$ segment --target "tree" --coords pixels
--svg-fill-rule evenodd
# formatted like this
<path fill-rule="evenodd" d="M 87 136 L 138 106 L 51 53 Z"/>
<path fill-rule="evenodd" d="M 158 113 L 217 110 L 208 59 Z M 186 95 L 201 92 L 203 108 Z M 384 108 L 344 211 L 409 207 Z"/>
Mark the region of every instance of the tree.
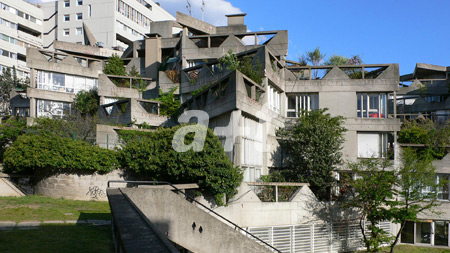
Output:
<path fill-rule="evenodd" d="M 221 206 L 224 195 L 229 199 L 237 193 L 236 189 L 242 181 L 243 177 L 239 168 L 233 166 L 231 162 L 225 153 L 219 138 L 214 134 L 212 130 L 200 125 L 192 125 L 192 127 L 207 131 L 205 141 L 201 151 L 197 152 L 192 149 L 182 152 L 175 151 L 173 142 L 175 133 L 179 130 L 183 131 L 183 125 L 170 128 L 159 128 L 152 132 L 145 132 L 126 130 L 117 131 L 124 145 L 120 151 L 120 156 L 122 168 L 135 172 L 141 177 L 146 177 L 152 180 L 168 181 L 172 183 L 198 183 L 201 189 L 214 196 L 217 204 Z M 180 140 L 186 143 L 192 143 L 194 140 L 194 133 L 188 133 L 185 139 Z"/>
<path fill-rule="evenodd" d="M 398 175 L 396 179 L 398 191 L 398 201 L 396 206 L 390 211 L 392 216 L 392 222 L 395 223 L 400 224 L 400 228 L 391 244 L 391 252 L 394 252 L 394 248 L 397 243 L 405 225 L 408 220 L 416 221 L 418 214 L 431 209 L 436 206 L 437 196 L 435 190 L 447 183 L 445 180 L 438 183 L 436 181 L 436 175 L 431 162 L 433 158 L 428 152 L 423 153 L 411 148 L 404 148 L 402 151 L 402 165 L 398 172 Z"/>
<path fill-rule="evenodd" d="M 26 123 L 26 119 L 21 117 L 10 117 L 9 119 L 0 124 L 0 161 L 3 161 L 3 155 L 6 149 L 21 135 L 25 133 L 25 129 L 27 128 Z"/>
<path fill-rule="evenodd" d="M 378 251 L 383 243 L 390 243 L 392 239 L 390 235 L 379 226 L 381 221 L 390 220 L 392 215 L 391 207 L 396 206 L 395 196 L 396 192 L 395 188 L 396 176 L 395 172 L 386 170 L 390 164 L 387 160 L 379 160 L 374 158 L 361 161 L 357 163 L 350 163 L 349 166 L 352 170 L 352 176 L 346 178 L 347 184 L 347 188 L 350 192 L 350 197 L 347 201 L 343 202 L 343 206 L 349 208 L 356 208 L 359 212 L 359 223 L 365 246 L 368 252 L 373 251 Z M 367 227 L 365 223 L 366 219 L 370 223 Z"/>
<path fill-rule="evenodd" d="M 326 55 L 327 54 L 323 54 L 320 50 L 320 47 L 316 47 L 313 51 L 308 51 L 305 53 L 305 57 L 306 61 L 312 64 L 312 66 L 320 66 L 322 63 Z M 317 79 L 318 75 L 318 71 L 316 68 L 313 72 L 313 78 L 316 79 Z"/>
<path fill-rule="evenodd" d="M 74 108 L 79 112 L 80 112 L 82 116 L 86 117 L 87 116 L 95 116 L 97 113 L 100 100 L 97 90 L 98 89 L 92 89 L 88 91 L 81 91 L 75 95 L 75 97 L 73 103 Z"/>
<path fill-rule="evenodd" d="M 344 65 L 348 64 L 348 63 L 350 59 L 344 56 L 334 54 L 334 55 L 330 57 L 327 61 L 324 62 L 324 65 L 336 65 L 334 66 Z"/>
<path fill-rule="evenodd" d="M 4 68 L 0 76 L 0 112 L 4 115 L 10 115 L 11 113 L 10 101 L 11 97 L 11 91 L 14 89 L 26 89 L 29 83 L 29 79 L 21 79 L 17 77 L 16 70 L 14 66 L 11 72 L 11 68 Z"/>
<path fill-rule="evenodd" d="M 321 109 L 310 111 L 302 111 L 299 118 L 283 127 L 277 131 L 277 136 L 281 138 L 284 146 L 288 146 L 290 148 L 285 150 L 287 157 L 286 159 L 289 169 L 286 173 L 286 180 L 291 181 L 306 182 L 310 184 L 312 190 L 320 199 L 328 199 L 330 195 L 330 187 L 335 180 L 332 175 L 332 171 L 336 170 L 338 165 L 342 164 L 342 155 L 340 151 L 344 140 L 343 134 L 347 130 L 342 126 L 344 117 L 340 116 L 333 117 L 328 113 L 326 113 L 327 109 Z"/>
<path fill-rule="evenodd" d="M 113 54 L 108 60 L 108 61 L 105 66 L 103 72 L 108 75 L 113 75 L 126 76 L 127 74 L 126 69 L 125 69 L 123 60 L 116 54 Z"/>
<path fill-rule="evenodd" d="M 262 80 L 264 76 L 263 68 L 261 63 L 258 58 L 255 64 L 252 63 L 254 57 L 248 55 L 244 56 L 239 59 L 236 55 L 234 55 L 232 50 L 230 49 L 227 54 L 217 60 L 224 66 L 226 66 L 227 69 L 232 71 L 237 70 L 251 79 L 258 84 L 262 84 Z"/>
<path fill-rule="evenodd" d="M 181 105 L 180 101 L 174 94 L 178 87 L 173 87 L 167 92 L 163 92 L 160 88 L 160 96 L 155 99 L 161 102 L 160 107 L 160 115 L 168 116 L 172 116 L 176 114 L 178 111 Z"/>

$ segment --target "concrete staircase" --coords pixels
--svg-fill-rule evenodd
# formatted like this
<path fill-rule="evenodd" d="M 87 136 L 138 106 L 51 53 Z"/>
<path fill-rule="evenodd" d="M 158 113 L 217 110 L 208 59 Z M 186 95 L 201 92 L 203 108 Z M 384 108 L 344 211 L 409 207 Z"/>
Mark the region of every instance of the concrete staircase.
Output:
<path fill-rule="evenodd" d="M 193 203 L 187 200 L 184 195 L 171 190 L 158 187 L 150 188 L 120 188 L 118 189 L 108 188 L 107 193 L 109 199 L 114 220 L 114 226 L 120 233 L 119 237 L 120 243 L 126 248 L 126 244 L 141 245 L 142 249 L 150 249 L 147 247 L 153 247 L 153 241 L 149 242 L 146 238 L 161 234 L 175 244 L 180 248 L 193 252 L 271 252 L 268 248 L 260 244 L 250 237 L 243 234 L 237 227 L 233 227 L 225 223 L 219 218 L 208 213 Z M 133 226 L 154 228 L 158 231 L 141 228 L 142 232 L 137 233 L 131 232 L 136 230 Z M 134 234 L 124 237 L 124 230 Z M 123 215 L 129 216 L 126 221 L 120 221 Z M 123 208 L 127 208 L 127 211 L 122 211 Z M 132 251 L 144 251 L 135 249 Z M 156 248 L 152 251 L 156 252 Z"/>
<path fill-rule="evenodd" d="M 111 209 L 113 220 L 113 230 L 116 252 L 178 252 L 172 243 L 156 231 L 153 225 L 139 213 L 123 194 L 120 189 L 108 189 L 107 193 Z"/>

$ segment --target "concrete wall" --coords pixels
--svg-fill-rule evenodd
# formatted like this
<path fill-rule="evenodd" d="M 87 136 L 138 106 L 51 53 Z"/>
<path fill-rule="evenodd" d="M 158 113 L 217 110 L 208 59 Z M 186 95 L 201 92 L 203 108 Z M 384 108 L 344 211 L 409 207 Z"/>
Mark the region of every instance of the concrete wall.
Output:
<path fill-rule="evenodd" d="M 38 194 L 55 198 L 62 198 L 78 200 L 94 200 L 107 201 L 106 190 L 108 180 L 124 180 L 123 171 L 119 170 L 115 170 L 107 174 L 103 175 L 95 173 L 91 175 L 65 174 L 54 175 L 40 180 L 34 187 L 35 194 Z"/>
<path fill-rule="evenodd" d="M 161 233 L 167 235 L 168 239 L 176 243 L 193 252 L 270 252 L 264 247 L 250 239 L 234 228 L 227 225 L 213 216 L 198 208 L 192 203 L 188 201 L 181 195 L 175 193 L 169 190 L 162 189 L 140 188 L 120 188 L 123 193 Z"/>

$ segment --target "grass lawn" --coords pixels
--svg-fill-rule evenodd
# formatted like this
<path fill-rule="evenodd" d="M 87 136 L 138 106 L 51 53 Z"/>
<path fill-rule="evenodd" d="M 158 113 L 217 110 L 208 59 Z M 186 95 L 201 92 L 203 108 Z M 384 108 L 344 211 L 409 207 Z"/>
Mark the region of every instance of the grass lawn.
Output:
<path fill-rule="evenodd" d="M 38 229 L 32 230 L 18 230 L 0 231 L 0 252 L 86 252 L 114 252 L 114 246 L 112 240 L 111 226 L 104 225 L 100 226 L 88 225 L 89 224 L 74 225 L 62 224 L 60 225 L 41 225 Z"/>
<path fill-rule="evenodd" d="M 18 222 L 26 220 L 35 220 L 39 221 L 50 220 L 83 220 L 92 219 L 109 220 L 111 219 L 110 210 L 108 202 L 92 201 L 80 201 L 61 199 L 55 199 L 47 197 L 32 195 L 34 196 L 16 197 L 0 197 L 0 221 L 14 221 Z"/>
<path fill-rule="evenodd" d="M 0 252 L 113 252 L 114 248 L 112 238 L 111 225 L 106 225 L 98 226 L 90 224 L 44 224 L 33 230 L 15 230 L 0 231 Z M 62 199 L 56 199 L 40 196 L 27 196 L 25 197 L 0 197 L 0 221 L 14 221 L 18 222 L 28 220 L 44 221 L 49 220 L 86 220 L 90 219 L 109 220 L 111 219 L 110 211 L 108 202 L 88 201 L 78 201 Z"/>

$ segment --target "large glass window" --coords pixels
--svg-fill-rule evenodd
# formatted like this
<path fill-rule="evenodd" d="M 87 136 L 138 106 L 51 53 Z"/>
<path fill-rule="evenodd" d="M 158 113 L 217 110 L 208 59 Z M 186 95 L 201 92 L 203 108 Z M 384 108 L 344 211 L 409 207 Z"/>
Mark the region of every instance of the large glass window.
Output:
<path fill-rule="evenodd" d="M 387 94 L 383 93 L 357 93 L 357 117 L 362 118 L 387 118 L 387 99 L 386 101 Z"/>
<path fill-rule="evenodd" d="M 268 96 L 269 108 L 279 114 L 280 113 L 281 105 L 281 93 L 279 93 L 276 89 L 269 85 L 267 88 L 268 94 Z"/>
<path fill-rule="evenodd" d="M 289 118 L 293 118 L 298 117 L 299 113 L 303 110 L 310 111 L 319 109 L 319 95 L 317 94 L 297 94 L 295 95 L 288 95 L 287 98 L 288 99 L 287 106 L 287 117 Z"/>
<path fill-rule="evenodd" d="M 253 182 L 259 178 L 261 174 L 261 168 L 263 164 L 263 145 L 262 124 L 250 118 L 242 117 L 242 122 L 241 129 L 242 133 L 241 150 L 241 163 L 244 170 L 244 181 Z"/>
<path fill-rule="evenodd" d="M 448 246 L 448 234 L 449 222 L 447 221 L 435 221 L 435 237 L 434 239 L 435 245 L 444 246 Z"/>
<path fill-rule="evenodd" d="M 61 92 L 73 93 L 77 93 L 80 91 L 84 90 L 86 91 L 95 88 L 97 88 L 98 84 L 98 80 L 96 79 L 84 77 L 68 75 L 67 74 L 55 73 L 43 71 L 37 71 L 37 88 L 40 89 L 56 91 Z"/>
<path fill-rule="evenodd" d="M 66 116 L 71 114 L 71 104 L 69 103 L 57 101 L 44 100 L 40 100 L 38 99 L 36 104 L 37 108 L 36 113 L 37 117 L 51 117 L 49 118 Z"/>
<path fill-rule="evenodd" d="M 417 222 L 416 225 L 416 243 L 420 243 L 429 244 L 431 243 L 431 222 Z"/>
<path fill-rule="evenodd" d="M 447 174 L 441 174 L 437 175 L 437 180 L 436 180 L 438 184 L 443 184 L 442 186 L 438 187 L 437 192 L 437 198 L 440 200 L 449 200 L 449 175 Z"/>
<path fill-rule="evenodd" d="M 414 227 L 415 225 L 413 221 L 407 221 L 401 233 L 401 243 L 408 243 L 413 244 L 414 242 Z"/>
<path fill-rule="evenodd" d="M 394 142 L 393 137 L 391 133 L 383 132 L 358 132 L 357 136 L 358 140 L 358 158 L 388 158 L 393 159 L 393 148 Z"/>

